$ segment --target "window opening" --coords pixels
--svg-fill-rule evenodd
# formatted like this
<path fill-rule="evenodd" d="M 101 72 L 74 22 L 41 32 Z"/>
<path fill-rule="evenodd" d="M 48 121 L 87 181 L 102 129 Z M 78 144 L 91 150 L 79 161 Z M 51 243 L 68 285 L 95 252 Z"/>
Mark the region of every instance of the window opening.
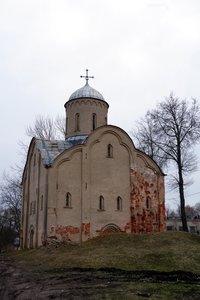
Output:
<path fill-rule="evenodd" d="M 151 208 L 151 198 L 148 196 L 146 199 L 146 208 L 149 209 Z"/>
<path fill-rule="evenodd" d="M 110 144 L 108 144 L 107 149 L 107 156 L 108 158 L 112 158 L 113 156 L 113 146 Z"/>
<path fill-rule="evenodd" d="M 104 210 L 104 197 L 101 195 L 99 198 L 99 210 Z"/>
<path fill-rule="evenodd" d="M 36 201 L 32 201 L 30 204 L 30 215 L 34 215 L 36 210 Z"/>
<path fill-rule="evenodd" d="M 117 210 L 122 210 L 122 199 L 119 195 L 117 198 Z"/>
<path fill-rule="evenodd" d="M 97 118 L 96 113 L 93 113 L 92 118 L 92 130 L 95 130 L 97 127 Z"/>
<path fill-rule="evenodd" d="M 32 214 L 35 214 L 36 210 L 36 201 L 33 201 L 32 206 Z"/>
<path fill-rule="evenodd" d="M 66 197 L 66 201 L 65 206 L 67 207 L 71 207 L 71 194 L 68 192 L 67 191 Z"/>
<path fill-rule="evenodd" d="M 80 129 L 80 125 L 79 127 L 80 123 L 79 125 L 80 121 L 80 117 L 79 113 L 76 113 L 75 118 L 75 131 L 79 131 Z"/>

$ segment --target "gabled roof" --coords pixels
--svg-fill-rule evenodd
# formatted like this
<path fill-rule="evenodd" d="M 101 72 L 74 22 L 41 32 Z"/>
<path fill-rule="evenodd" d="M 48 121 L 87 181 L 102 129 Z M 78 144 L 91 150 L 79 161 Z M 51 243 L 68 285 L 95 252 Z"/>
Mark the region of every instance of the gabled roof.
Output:
<path fill-rule="evenodd" d="M 65 140 L 57 140 L 51 141 L 49 140 L 35 139 L 36 143 L 36 147 L 39 151 L 41 155 L 42 161 L 45 166 L 51 166 L 56 157 L 65 150 L 70 148 L 78 144 L 83 144 L 88 136 L 88 135 L 78 135 L 76 136 L 69 137 Z"/>

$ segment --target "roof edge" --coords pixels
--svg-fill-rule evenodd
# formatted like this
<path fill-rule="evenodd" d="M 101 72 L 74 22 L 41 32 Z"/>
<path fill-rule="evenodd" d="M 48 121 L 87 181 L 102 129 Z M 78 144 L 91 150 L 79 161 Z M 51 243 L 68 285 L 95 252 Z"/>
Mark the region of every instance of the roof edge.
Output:
<path fill-rule="evenodd" d="M 86 99 L 90 100 L 91 99 L 102 102 L 107 105 L 108 109 L 109 108 L 109 104 L 104 100 L 98 98 L 90 97 L 79 97 L 77 98 L 68 100 L 64 105 L 65 109 L 68 103 L 82 99 Z"/>

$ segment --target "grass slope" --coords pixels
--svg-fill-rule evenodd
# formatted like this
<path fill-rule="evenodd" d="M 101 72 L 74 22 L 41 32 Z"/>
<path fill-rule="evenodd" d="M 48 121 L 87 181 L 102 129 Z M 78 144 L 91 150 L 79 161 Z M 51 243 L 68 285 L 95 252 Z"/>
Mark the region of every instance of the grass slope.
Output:
<path fill-rule="evenodd" d="M 53 247 L 40 248 L 31 250 L 22 250 L 13 254 L 14 258 L 21 264 L 40 270 L 45 270 L 59 268 L 72 268 L 76 267 L 85 268 L 114 268 L 128 270 L 150 270 L 171 272 L 170 271 L 182 270 L 200 274 L 200 237 L 189 233 L 179 232 L 164 232 L 162 233 L 138 234 L 117 234 L 100 237 L 85 242 L 81 245 L 62 245 L 57 248 Z"/>

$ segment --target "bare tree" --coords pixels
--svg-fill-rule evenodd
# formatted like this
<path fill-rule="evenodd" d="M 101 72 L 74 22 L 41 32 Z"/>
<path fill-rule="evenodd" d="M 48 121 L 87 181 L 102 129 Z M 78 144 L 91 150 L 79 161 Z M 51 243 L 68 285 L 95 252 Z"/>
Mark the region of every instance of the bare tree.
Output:
<path fill-rule="evenodd" d="M 20 231 L 20 226 L 21 204 L 22 194 L 21 179 L 21 175 L 13 173 L 15 174 L 12 177 L 6 174 L 4 174 L 2 182 L 0 186 L 0 247 L 6 248 L 8 246 L 12 244 L 13 245 L 15 239 L 18 238 L 19 241 Z"/>
<path fill-rule="evenodd" d="M 151 117 L 150 113 L 148 112 L 145 117 L 140 120 L 142 121 L 138 121 L 136 125 L 136 129 L 132 132 L 133 138 L 134 136 L 134 141 L 136 141 L 137 147 L 148 155 L 156 161 L 158 165 L 162 168 L 162 167 L 166 166 L 166 157 L 167 156 L 163 155 L 162 150 L 158 147 L 155 146 L 155 137 L 154 122 Z"/>
<path fill-rule="evenodd" d="M 6 210 L 13 225 L 17 233 L 18 235 L 20 231 L 20 219 L 21 203 L 22 195 L 21 178 L 16 175 L 11 176 L 7 174 L 4 174 L 4 177 L 2 182 L 0 186 L 0 202 L 2 206 L 3 209 Z"/>
<path fill-rule="evenodd" d="M 16 234 L 15 228 L 13 228 L 13 223 L 11 217 L 10 219 L 10 214 L 8 209 L 0 209 L 0 250 L 3 249 L 5 249 L 11 245 L 13 245 Z"/>
<path fill-rule="evenodd" d="M 12 242 L 14 238 L 20 234 L 20 220 L 21 204 L 22 194 L 21 179 L 26 157 L 28 150 L 28 145 L 21 141 L 20 140 L 19 145 L 21 150 L 22 164 L 12 167 L 12 176 L 5 174 L 3 175 L 3 179 L 0 185 L 0 246 L 4 246 Z M 38 116 L 35 120 L 34 126 L 28 126 L 26 133 L 30 138 L 34 137 L 47 140 L 64 139 L 65 137 L 65 122 L 64 117 L 56 116 L 58 117 L 54 120 L 49 117 Z"/>
<path fill-rule="evenodd" d="M 186 176 L 191 174 L 196 169 L 197 163 L 196 156 L 194 155 L 193 148 L 196 143 L 200 140 L 200 106 L 194 98 L 190 103 L 185 100 L 181 100 L 172 94 L 164 101 L 159 103 L 155 109 L 147 112 L 146 117 L 143 121 L 139 123 L 137 128 L 133 134 L 139 142 L 138 144 L 139 148 L 148 154 L 161 166 L 169 166 L 170 162 L 175 168 L 175 174 L 173 174 L 171 184 L 172 188 L 178 188 L 180 199 L 180 203 L 181 217 L 184 231 L 188 231 L 185 209 L 185 199 L 184 188 L 187 183 Z M 141 148 L 141 144 L 144 146 Z"/>
<path fill-rule="evenodd" d="M 54 125 L 55 123 L 56 132 L 57 134 L 56 135 L 57 139 L 64 139 L 65 137 L 66 132 L 65 131 L 65 117 L 61 116 L 58 115 L 55 120 Z"/>
<path fill-rule="evenodd" d="M 37 118 L 36 116 L 35 122 L 33 128 L 32 126 L 28 126 L 26 132 L 27 136 L 31 137 L 35 137 L 34 136 L 41 139 L 45 139 L 49 140 L 51 139 L 55 139 L 55 133 L 54 120 L 49 117 L 38 116 Z"/>
<path fill-rule="evenodd" d="M 33 126 L 28 125 L 26 132 L 27 136 L 32 137 L 34 137 L 42 139 L 47 140 L 64 139 L 65 135 L 65 122 L 63 117 L 57 116 L 55 120 L 49 117 L 40 116 L 36 116 L 35 122 Z"/>

